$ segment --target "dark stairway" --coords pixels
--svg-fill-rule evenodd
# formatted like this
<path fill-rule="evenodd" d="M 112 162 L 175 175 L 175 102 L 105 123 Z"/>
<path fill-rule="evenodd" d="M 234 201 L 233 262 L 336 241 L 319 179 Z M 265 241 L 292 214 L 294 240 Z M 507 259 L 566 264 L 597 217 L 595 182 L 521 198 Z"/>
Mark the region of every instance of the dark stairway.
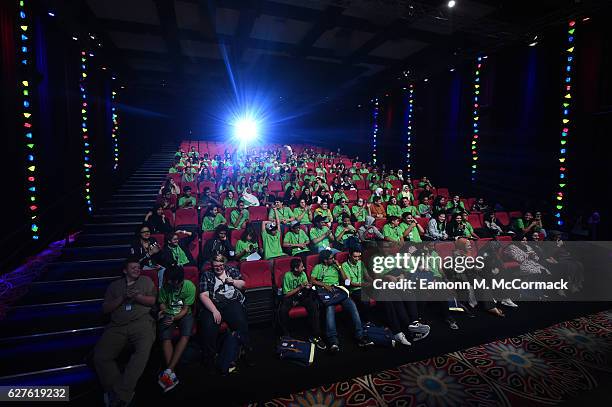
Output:
<path fill-rule="evenodd" d="M 106 203 L 101 204 L 84 226 L 74 243 L 64 249 L 56 262 L 49 264 L 39 279 L 30 285 L 29 292 L 10 307 L 6 319 L 0 321 L 0 385 L 20 384 L 25 385 L 71 385 L 71 399 L 83 389 L 91 388 L 91 383 L 95 378 L 94 374 L 83 362 L 99 337 L 105 322 L 101 313 L 101 303 L 106 288 L 110 282 L 120 276 L 122 261 L 126 256 L 136 228 L 142 222 L 144 215 L 152 206 L 173 160 L 174 147 L 166 147 L 161 151 L 151 156 L 140 168 L 136 170 Z"/>

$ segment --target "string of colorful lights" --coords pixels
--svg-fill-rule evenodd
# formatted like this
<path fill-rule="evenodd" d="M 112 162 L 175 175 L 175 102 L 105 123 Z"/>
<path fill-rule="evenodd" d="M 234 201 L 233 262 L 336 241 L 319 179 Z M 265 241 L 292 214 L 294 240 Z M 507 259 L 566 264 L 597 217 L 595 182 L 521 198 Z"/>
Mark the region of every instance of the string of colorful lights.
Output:
<path fill-rule="evenodd" d="M 376 164 L 377 160 L 377 138 L 379 125 L 378 127 L 379 104 L 379 99 L 375 97 L 374 101 L 373 122 L 373 147 L 372 158 L 373 164 Z"/>
<path fill-rule="evenodd" d="M 28 211 L 31 221 L 31 237 L 34 241 L 39 239 L 39 206 L 37 198 L 37 193 L 36 150 L 36 146 L 34 138 L 33 120 L 31 106 L 30 72 L 31 58 L 30 20 L 24 0 L 20 0 L 18 5 L 20 28 L 21 59 L 22 75 L 20 84 L 23 109 L 22 113 L 23 119 L 23 129 L 25 138 L 26 154 L 26 183 L 27 193 Z"/>
<path fill-rule="evenodd" d="M 471 176 L 471 180 L 473 183 L 476 179 L 477 170 L 478 166 L 477 162 L 479 158 L 478 152 L 479 130 L 479 121 L 480 99 L 480 77 L 483 66 L 483 57 L 478 55 L 474 73 L 474 94 L 472 118 L 473 127 L 472 132 L 471 151 L 472 155 Z"/>
<path fill-rule="evenodd" d="M 111 97 L 112 127 L 111 134 L 113 145 L 113 159 L 114 161 L 113 170 L 117 170 L 119 166 L 119 123 L 117 103 L 116 96 L 117 98 L 117 92 L 113 89 L 111 93 Z"/>
<path fill-rule="evenodd" d="M 83 145 L 84 175 L 85 175 L 84 192 L 84 197 L 86 201 L 88 211 L 93 212 L 93 207 L 91 195 L 91 176 L 93 167 L 91 157 L 91 147 L 88 128 L 88 114 L 89 110 L 88 105 L 87 84 L 88 70 L 88 57 L 93 57 L 93 54 L 85 51 L 81 51 L 81 75 L 79 81 L 79 86 L 81 98 L 81 110 L 82 120 L 81 125 Z"/>
<path fill-rule="evenodd" d="M 414 85 L 410 83 L 409 87 L 408 104 L 408 115 L 406 137 L 406 145 L 407 149 L 406 158 L 406 167 L 407 177 L 412 177 L 411 170 L 412 136 L 413 113 L 414 105 Z"/>
<path fill-rule="evenodd" d="M 555 216 L 557 219 L 557 223 L 560 227 L 564 224 L 565 202 L 566 195 L 565 191 L 567 183 L 567 165 L 566 161 L 567 155 L 567 142 L 571 124 L 569 119 L 572 96 L 572 78 L 573 76 L 572 69 L 574 61 L 574 48 L 575 30 L 576 22 L 572 19 L 568 24 L 567 38 L 566 61 L 566 65 L 564 70 L 565 76 L 562 86 L 563 97 L 561 106 L 562 120 L 560 140 L 560 147 L 559 162 L 560 164 L 558 189 L 556 195 L 556 209 Z"/>

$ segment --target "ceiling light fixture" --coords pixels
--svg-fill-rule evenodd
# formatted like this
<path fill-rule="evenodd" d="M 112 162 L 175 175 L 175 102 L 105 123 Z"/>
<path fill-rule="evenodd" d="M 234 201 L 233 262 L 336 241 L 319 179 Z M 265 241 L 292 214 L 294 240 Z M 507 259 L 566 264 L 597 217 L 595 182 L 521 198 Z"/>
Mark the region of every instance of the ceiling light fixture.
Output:
<path fill-rule="evenodd" d="M 448 5 L 449 8 L 451 8 L 455 7 L 456 3 L 456 1 L 454 0 L 450 0 L 447 5 Z"/>

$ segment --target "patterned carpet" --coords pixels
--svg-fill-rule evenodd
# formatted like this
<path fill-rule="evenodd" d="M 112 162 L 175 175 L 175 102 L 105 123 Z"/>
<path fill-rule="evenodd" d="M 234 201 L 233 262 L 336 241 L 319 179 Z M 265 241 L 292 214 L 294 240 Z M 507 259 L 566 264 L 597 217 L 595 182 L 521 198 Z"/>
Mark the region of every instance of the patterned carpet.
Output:
<path fill-rule="evenodd" d="M 528 406 L 554 405 L 575 397 L 598 386 L 598 374 L 612 373 L 612 310 L 560 323 L 544 329 L 516 337 L 501 340 L 387 370 L 316 388 L 260 404 L 250 405 L 271 407 L 282 406 L 429 406 Z"/>

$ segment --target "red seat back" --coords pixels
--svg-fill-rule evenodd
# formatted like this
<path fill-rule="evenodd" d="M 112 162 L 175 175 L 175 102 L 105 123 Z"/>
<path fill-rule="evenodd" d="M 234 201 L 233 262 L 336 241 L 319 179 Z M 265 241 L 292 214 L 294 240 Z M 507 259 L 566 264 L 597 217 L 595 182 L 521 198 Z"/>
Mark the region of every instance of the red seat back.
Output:
<path fill-rule="evenodd" d="M 448 198 L 449 196 L 449 192 L 448 188 L 437 188 L 437 195 L 439 195 L 444 196 Z"/>
<path fill-rule="evenodd" d="M 366 185 L 366 181 L 364 180 L 354 180 L 353 183 L 354 183 L 357 190 L 367 189 Z"/>
<path fill-rule="evenodd" d="M 305 263 L 306 271 L 307 275 L 310 277 L 312 270 L 313 269 L 315 265 L 319 263 L 319 254 L 314 254 L 312 255 L 308 255 L 306 258 L 306 265 Z"/>
<path fill-rule="evenodd" d="M 267 219 L 268 215 L 268 211 L 266 207 L 264 206 L 251 206 L 248 208 L 249 212 L 249 218 L 251 222 L 256 221 L 268 220 Z"/>
<path fill-rule="evenodd" d="M 504 226 L 508 226 L 510 223 L 510 218 L 507 212 L 503 212 L 502 211 L 498 212 L 495 212 L 495 215 L 500 224 Z"/>
<path fill-rule="evenodd" d="M 215 182 L 209 181 L 203 181 L 199 183 L 199 187 L 198 191 L 199 193 L 203 193 L 204 189 L 207 187 L 213 192 L 217 191 L 216 190 L 216 187 Z"/>
<path fill-rule="evenodd" d="M 370 197 L 372 195 L 372 191 L 365 189 L 363 190 L 358 190 L 358 197 L 367 201 Z"/>
<path fill-rule="evenodd" d="M 266 260 L 256 260 L 258 261 L 244 262 L 240 263 L 240 271 L 248 289 L 263 287 L 271 287 L 272 285 L 271 262 Z"/>
<path fill-rule="evenodd" d="M 290 265 L 291 261 L 295 258 L 300 258 L 298 257 L 290 257 L 281 257 L 274 260 L 273 265 L 273 277 L 275 285 L 274 286 L 275 288 L 282 289 L 282 285 L 283 277 L 286 272 L 290 271 Z"/>
<path fill-rule="evenodd" d="M 282 191 L 282 182 L 280 181 L 270 181 L 268 184 L 268 188 L 270 192 L 278 192 Z"/>
<path fill-rule="evenodd" d="M 347 260 L 349 256 L 349 252 L 340 252 L 335 255 L 335 259 L 341 264 L 347 261 Z"/>
<path fill-rule="evenodd" d="M 356 190 L 346 190 L 345 193 L 347 197 L 350 202 L 356 202 L 358 198 L 358 191 Z"/>
<path fill-rule="evenodd" d="M 175 213 L 175 220 L 174 224 L 177 226 L 186 225 L 198 225 L 198 219 L 197 212 L 195 208 L 183 208 L 181 209 L 177 209 Z"/>
<path fill-rule="evenodd" d="M 481 214 L 473 214 L 475 213 L 468 215 L 468 222 L 476 229 L 481 228 L 483 227 L 481 218 Z"/>

